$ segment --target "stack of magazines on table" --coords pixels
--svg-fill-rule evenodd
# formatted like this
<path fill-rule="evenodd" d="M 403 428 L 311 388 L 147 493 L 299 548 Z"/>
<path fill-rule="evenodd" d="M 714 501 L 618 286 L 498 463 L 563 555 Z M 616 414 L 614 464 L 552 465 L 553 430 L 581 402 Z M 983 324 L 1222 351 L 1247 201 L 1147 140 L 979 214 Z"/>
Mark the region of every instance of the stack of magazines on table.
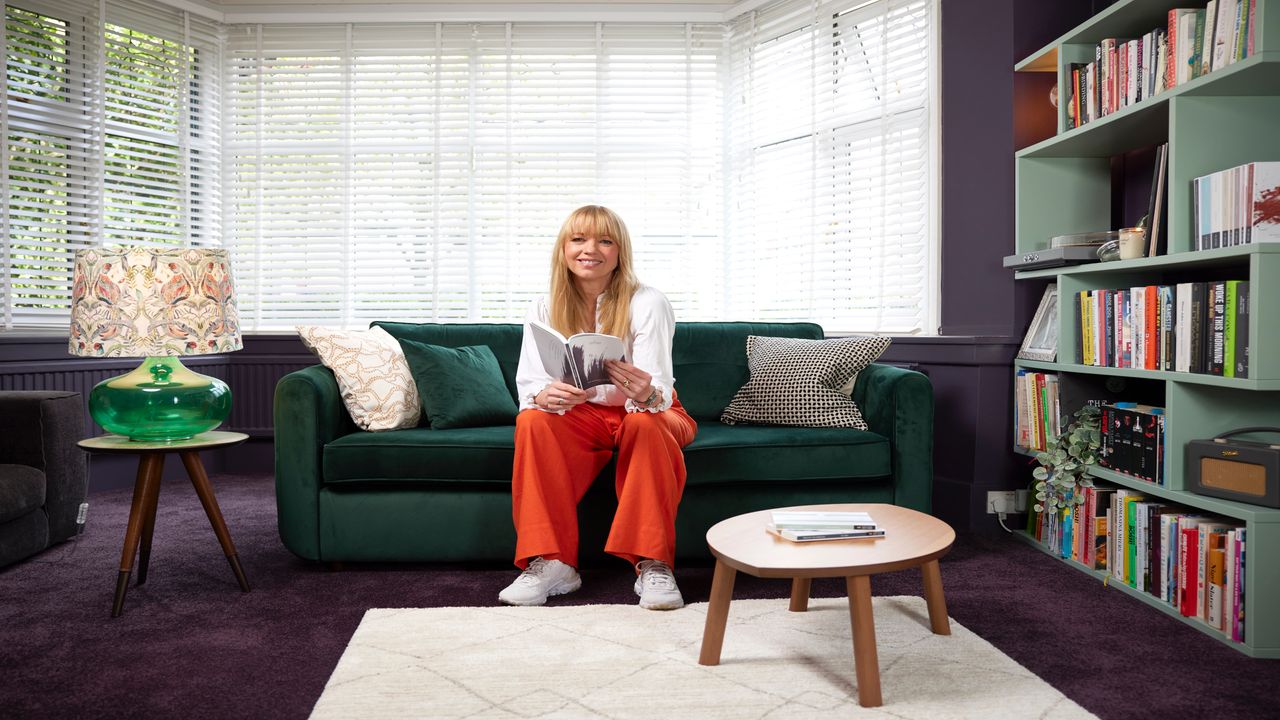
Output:
<path fill-rule="evenodd" d="M 879 538 L 885 536 L 885 530 L 877 525 L 867 512 L 812 511 L 771 511 L 771 522 L 765 526 L 769 532 L 787 540 L 798 542 L 860 538 Z"/>

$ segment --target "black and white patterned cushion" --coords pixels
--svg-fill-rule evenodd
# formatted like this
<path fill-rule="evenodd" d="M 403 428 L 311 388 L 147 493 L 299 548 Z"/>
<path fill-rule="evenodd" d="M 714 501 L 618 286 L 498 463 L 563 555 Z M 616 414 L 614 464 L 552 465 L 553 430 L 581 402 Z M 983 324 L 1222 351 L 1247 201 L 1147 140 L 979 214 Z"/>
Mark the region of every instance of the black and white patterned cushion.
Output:
<path fill-rule="evenodd" d="M 721 415 L 721 421 L 728 424 L 738 423 L 811 427 L 848 427 L 865 430 L 867 425 L 855 403 L 840 390 L 843 385 L 850 384 L 860 371 L 876 360 L 890 344 L 890 337 L 867 336 L 822 340 L 753 336 L 748 336 L 746 347 L 750 377 Z"/>

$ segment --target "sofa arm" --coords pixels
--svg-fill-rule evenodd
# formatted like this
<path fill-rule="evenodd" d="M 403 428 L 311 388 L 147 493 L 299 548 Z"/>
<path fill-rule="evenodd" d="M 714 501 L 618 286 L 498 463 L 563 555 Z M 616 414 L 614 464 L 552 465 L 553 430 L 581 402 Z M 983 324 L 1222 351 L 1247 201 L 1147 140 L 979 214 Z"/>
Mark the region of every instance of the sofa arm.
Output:
<path fill-rule="evenodd" d="M 277 382 L 274 399 L 274 438 L 276 494 L 279 532 L 285 546 L 300 557 L 313 560 L 320 559 L 319 532 L 319 493 L 322 483 L 322 452 L 326 444 L 349 431 L 350 425 L 336 380 L 328 368 L 318 365 L 287 374 Z"/>
<path fill-rule="evenodd" d="M 86 500 L 88 485 L 87 455 L 76 445 L 77 441 L 85 437 L 85 405 L 80 393 L 56 391 L 0 391 L 0 434 L 5 440 L 0 446 L 0 462 L 25 465 L 42 470 L 46 479 L 44 508 L 48 518 L 49 544 L 66 540 L 80 531 L 77 522 L 80 505 Z"/>
<path fill-rule="evenodd" d="M 894 481 L 894 505 L 929 513 L 931 509 L 933 471 L 932 467 L 934 399 L 931 383 L 926 376 L 918 372 L 881 364 L 873 364 L 859 374 L 853 396 L 871 431 L 889 438 L 891 445 L 891 458 Z"/>

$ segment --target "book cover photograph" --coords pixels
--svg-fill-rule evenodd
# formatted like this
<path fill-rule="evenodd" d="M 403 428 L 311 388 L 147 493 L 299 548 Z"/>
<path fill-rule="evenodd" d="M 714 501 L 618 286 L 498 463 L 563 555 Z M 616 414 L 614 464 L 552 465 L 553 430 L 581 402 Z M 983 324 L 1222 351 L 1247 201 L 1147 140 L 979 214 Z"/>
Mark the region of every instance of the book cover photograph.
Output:
<path fill-rule="evenodd" d="M 540 357 L 547 373 L 561 381 L 583 389 L 612 383 L 607 371 L 606 360 L 626 360 L 625 348 L 620 338 L 602 333 L 579 333 L 567 338 L 548 325 L 537 321 L 531 321 L 532 334 Z"/>

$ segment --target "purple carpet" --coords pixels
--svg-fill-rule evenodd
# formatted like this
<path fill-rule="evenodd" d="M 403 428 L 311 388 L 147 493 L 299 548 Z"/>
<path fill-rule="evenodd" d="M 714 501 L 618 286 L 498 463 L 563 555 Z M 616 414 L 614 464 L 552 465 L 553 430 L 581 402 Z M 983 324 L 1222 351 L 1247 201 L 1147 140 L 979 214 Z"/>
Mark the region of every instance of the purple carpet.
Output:
<path fill-rule="evenodd" d="M 366 609 L 373 607 L 421 607 L 496 604 L 496 593 L 516 575 L 508 566 L 411 565 L 356 565 L 337 571 L 297 559 L 283 547 L 277 535 L 273 485 L 270 477 L 214 476 L 219 500 L 253 590 L 242 594 L 189 484 L 170 482 L 162 487 L 148 582 L 129 589 L 122 618 L 109 617 L 131 491 L 119 490 L 93 494 L 86 533 L 0 573 L 0 718 L 147 717 L 219 718 L 238 717 L 306 718 Z M 1215 640 L 1008 537 L 963 537 L 941 564 L 950 615 L 1102 718 L 1179 717 L 1254 718 L 1280 717 L 1280 662 L 1250 659 Z M 633 603 L 631 570 L 620 562 L 584 569 L 582 591 L 552 601 L 558 604 Z M 687 602 L 708 600 L 711 568 L 679 567 L 678 578 Z M 911 571 L 878 576 L 872 581 L 875 594 L 921 594 L 919 573 Z M 735 598 L 787 597 L 789 584 L 738 575 Z M 843 581 L 815 580 L 815 596 L 843 596 Z"/>

